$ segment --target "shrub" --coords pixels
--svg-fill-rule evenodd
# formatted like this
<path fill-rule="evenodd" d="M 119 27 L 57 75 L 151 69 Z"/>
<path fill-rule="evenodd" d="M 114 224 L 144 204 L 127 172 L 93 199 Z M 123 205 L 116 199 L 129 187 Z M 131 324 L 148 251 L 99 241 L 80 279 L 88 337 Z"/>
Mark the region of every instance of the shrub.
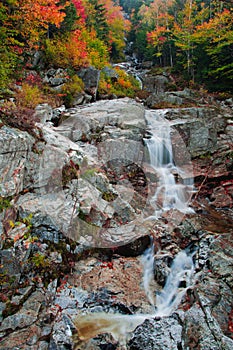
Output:
<path fill-rule="evenodd" d="M 15 67 L 17 66 L 18 62 L 17 56 L 6 47 L 4 47 L 4 45 L 1 46 L 0 55 L 0 97 L 4 97 L 9 85 L 12 80 L 13 76 L 14 73 L 15 75 Z M 0 45 L 2 44 L 1 41 L 1 35 L 0 38 Z"/>
<path fill-rule="evenodd" d="M 16 104 L 17 106 L 29 108 L 33 109 L 39 104 L 45 102 L 46 98 L 45 96 L 38 86 L 34 85 L 34 86 L 28 83 L 22 83 L 22 86 L 20 90 L 18 90 L 15 96 Z"/>
<path fill-rule="evenodd" d="M 14 97 L 16 106 L 19 108 L 35 109 L 36 105 L 43 103 L 49 103 L 52 107 L 56 107 L 60 105 L 62 101 L 59 101 L 59 94 L 51 89 L 46 85 L 43 85 L 41 77 L 38 74 L 28 73 L 25 79 L 15 92 Z"/>
<path fill-rule="evenodd" d="M 114 94 L 118 97 L 125 97 L 125 96 L 133 98 L 140 89 L 139 84 L 139 82 L 133 76 L 129 75 L 124 71 L 118 68 L 114 69 L 116 73 L 114 79 L 112 79 L 109 75 L 104 72 L 101 72 L 100 80 L 98 89 L 98 93 L 101 94 L 107 94 L 109 95 Z"/>
<path fill-rule="evenodd" d="M 43 270 L 49 268 L 50 265 L 48 260 L 43 254 L 39 253 L 35 253 L 30 259 L 30 262 L 37 268 L 41 270 Z"/>
<path fill-rule="evenodd" d="M 75 97 L 84 90 L 84 84 L 81 78 L 80 78 L 76 75 L 75 75 L 66 83 L 65 83 L 62 89 L 63 98 L 65 106 L 68 108 L 72 106 L 73 102 Z"/>
<path fill-rule="evenodd" d="M 38 134 L 32 130 L 35 128 L 35 124 L 38 120 L 35 116 L 35 110 L 27 107 L 17 106 L 13 102 L 7 101 L 1 105 L 0 108 L 0 118 L 7 124 L 13 127 L 19 128 L 19 129 L 27 131 L 37 138 Z"/>
<path fill-rule="evenodd" d="M 61 67 L 66 68 L 78 69 L 84 66 L 91 65 L 95 67 L 100 69 L 104 67 L 109 60 L 109 52 L 107 47 L 101 39 L 97 38 L 95 31 L 88 32 L 84 27 L 82 30 L 77 29 L 63 37 L 59 37 L 52 39 L 47 39 L 45 42 L 45 52 L 46 60 L 50 66 L 57 68 Z"/>
<path fill-rule="evenodd" d="M 3 198 L 5 197 L 0 196 L 0 213 L 5 209 L 9 208 L 10 206 L 11 208 L 11 204 L 9 199 L 7 198 Z"/>

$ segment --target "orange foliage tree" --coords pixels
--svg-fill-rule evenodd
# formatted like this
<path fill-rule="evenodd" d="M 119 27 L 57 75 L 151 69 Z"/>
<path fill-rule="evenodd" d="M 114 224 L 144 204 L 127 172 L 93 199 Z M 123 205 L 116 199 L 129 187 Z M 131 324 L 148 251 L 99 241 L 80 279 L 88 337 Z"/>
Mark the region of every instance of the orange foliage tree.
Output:
<path fill-rule="evenodd" d="M 19 35 L 23 39 L 24 43 L 31 47 L 37 47 L 39 44 L 41 39 L 48 31 L 49 25 L 54 25 L 58 28 L 64 19 L 65 15 L 64 8 L 68 6 L 68 2 L 65 2 L 64 5 L 60 5 L 58 0 L 17 0 L 14 5 L 14 12 L 12 16 L 15 25 L 18 31 Z"/>
<path fill-rule="evenodd" d="M 75 8 L 76 14 L 76 18 L 74 22 L 72 30 L 65 33 L 58 34 L 52 39 L 47 39 L 45 42 L 45 50 L 47 61 L 53 66 L 78 69 L 83 66 L 92 65 L 98 68 L 102 68 L 109 60 L 109 54 L 108 49 L 104 41 L 99 38 L 93 24 L 92 18 L 97 16 L 92 5 L 89 1 L 83 0 L 73 0 L 71 1 Z"/>

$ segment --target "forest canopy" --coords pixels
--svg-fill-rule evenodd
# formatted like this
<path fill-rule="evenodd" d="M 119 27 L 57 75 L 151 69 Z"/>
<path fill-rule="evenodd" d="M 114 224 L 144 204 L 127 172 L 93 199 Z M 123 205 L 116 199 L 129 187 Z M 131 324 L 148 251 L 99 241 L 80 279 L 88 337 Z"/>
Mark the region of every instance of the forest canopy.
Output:
<path fill-rule="evenodd" d="M 100 69 L 110 62 L 118 62 L 125 59 L 125 52 L 136 57 L 138 62 L 149 60 L 159 67 L 169 67 L 189 81 L 205 85 L 210 90 L 221 90 L 232 91 L 233 65 L 233 33 L 232 0 L 225 1 L 215 0 L 72 0 L 3 0 L 0 4 L 0 91 L 5 90 L 10 81 L 32 65 L 33 58 L 38 51 L 44 58 L 45 67 L 59 67 L 76 70 L 91 65 Z M 131 41 L 130 50 L 126 47 Z"/>
<path fill-rule="evenodd" d="M 130 33 L 130 39 L 133 43 L 132 50 L 137 52 L 137 57 L 141 60 L 151 60 L 159 66 L 170 66 L 175 71 L 183 74 L 186 79 L 190 81 L 206 84 L 210 90 L 218 89 L 221 90 L 232 90 L 233 68 L 233 15 L 232 17 L 233 4 L 232 0 L 223 1 L 217 0 L 156 0 L 152 1 L 148 0 L 144 1 L 140 0 L 121 0 L 120 3 L 126 11 L 129 11 L 132 25 L 132 29 Z"/>

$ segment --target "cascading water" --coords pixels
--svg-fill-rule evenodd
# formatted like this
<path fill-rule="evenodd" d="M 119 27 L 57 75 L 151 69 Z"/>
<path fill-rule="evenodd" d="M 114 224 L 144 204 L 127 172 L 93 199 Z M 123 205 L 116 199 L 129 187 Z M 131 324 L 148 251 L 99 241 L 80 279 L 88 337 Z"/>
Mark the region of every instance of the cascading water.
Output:
<path fill-rule="evenodd" d="M 155 292 L 150 289 L 150 282 L 154 276 L 154 245 L 152 244 L 145 252 L 142 258 L 142 262 L 145 262 L 144 267 L 144 272 L 143 283 L 149 302 L 154 306 L 151 314 L 142 314 L 128 315 L 105 313 L 94 313 L 85 315 L 81 315 L 75 320 L 75 324 L 78 330 L 80 340 L 85 341 L 98 335 L 98 334 L 111 333 L 114 339 L 119 342 L 119 344 L 122 348 L 127 349 L 126 345 L 131 332 L 133 332 L 136 327 L 141 324 L 147 319 L 151 319 L 158 317 L 169 316 L 178 306 L 187 289 L 191 287 L 195 281 L 194 276 L 194 268 L 193 257 L 195 253 L 188 250 L 181 251 L 175 258 L 171 266 L 171 270 L 164 287 L 161 292 L 157 293 L 156 298 L 156 302 L 154 303 Z"/>
<path fill-rule="evenodd" d="M 155 300 L 155 292 L 151 289 L 150 285 L 150 281 L 154 279 L 154 243 L 144 253 L 141 260 L 143 264 L 144 270 L 143 281 L 143 285 L 147 296 L 150 303 L 155 306 L 154 316 L 167 316 L 172 313 L 179 304 L 182 298 L 186 291 L 193 283 L 194 269 L 193 256 L 195 255 L 196 251 L 183 250 L 177 254 L 172 263 L 170 272 L 167 278 L 164 288 L 160 292 L 156 293 L 156 303 Z"/>
<path fill-rule="evenodd" d="M 192 285 L 194 273 L 194 269 L 193 258 L 195 251 L 192 253 L 185 250 L 178 253 L 173 262 L 171 268 L 170 274 L 169 274 L 164 287 L 161 292 L 157 293 L 156 298 L 156 316 L 167 316 L 171 314 L 177 307 L 188 288 Z"/>
<path fill-rule="evenodd" d="M 154 291 L 150 288 L 150 284 L 154 277 L 154 244 L 151 244 L 151 245 L 145 252 L 142 256 L 141 261 L 143 265 L 144 270 L 143 279 L 143 286 L 146 293 L 148 299 L 151 305 L 154 305 Z"/>
<path fill-rule="evenodd" d="M 158 218 L 165 211 L 172 209 L 176 209 L 184 213 L 193 211 L 187 206 L 193 190 L 193 185 L 192 178 L 180 167 L 176 166 L 173 157 L 173 149 L 171 139 L 171 127 L 169 122 L 163 117 L 167 110 L 157 110 L 155 111 L 147 111 L 146 115 L 150 136 L 150 138 L 144 139 L 148 150 L 150 165 L 154 170 L 158 178 L 158 183 L 154 194 L 151 199 L 151 204 L 154 209 L 154 218 Z"/>
<path fill-rule="evenodd" d="M 128 315 L 105 313 L 98 313 L 81 315 L 75 320 L 75 324 L 78 330 L 80 340 L 85 341 L 102 333 L 111 333 L 113 337 L 117 340 L 122 348 L 126 349 L 126 344 L 130 333 L 147 319 L 158 317 L 169 316 L 178 306 L 187 289 L 191 287 L 195 281 L 194 276 L 194 268 L 193 257 L 195 253 L 188 249 L 180 252 L 174 259 L 164 287 L 161 291 L 156 293 L 151 286 L 151 282 L 154 278 L 154 245 L 153 241 L 141 258 L 141 262 L 144 270 L 143 279 L 143 286 L 152 310 L 150 314 L 142 314 Z M 150 159 L 150 165 L 153 169 L 158 179 L 158 183 L 150 201 L 154 209 L 154 214 L 146 219 L 157 219 L 163 212 L 171 209 L 175 209 L 185 214 L 190 211 L 188 204 L 193 188 L 192 178 L 179 166 L 175 164 L 171 139 L 171 130 L 169 122 L 165 120 L 163 116 L 166 110 L 158 110 L 156 111 L 147 111 L 146 115 L 150 136 L 150 138 L 145 139 Z"/>

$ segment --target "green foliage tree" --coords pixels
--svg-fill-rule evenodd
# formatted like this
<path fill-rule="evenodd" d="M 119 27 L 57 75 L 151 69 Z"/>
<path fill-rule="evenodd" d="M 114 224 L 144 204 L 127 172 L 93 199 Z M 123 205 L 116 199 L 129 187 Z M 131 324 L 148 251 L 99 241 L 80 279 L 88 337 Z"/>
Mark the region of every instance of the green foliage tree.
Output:
<path fill-rule="evenodd" d="M 76 9 L 73 2 L 71 1 L 68 6 L 66 6 L 64 10 L 65 16 L 64 20 L 63 21 L 60 26 L 59 31 L 58 28 L 54 28 L 52 29 L 57 31 L 56 32 L 60 31 L 62 33 L 70 32 L 75 29 L 75 24 L 78 18 Z M 60 3 L 64 5 L 67 2 L 64 0 Z"/>
<path fill-rule="evenodd" d="M 98 38 L 104 40 L 106 43 L 108 37 L 109 29 L 107 22 L 106 15 L 106 10 L 103 4 L 101 3 L 97 0 L 90 0 L 86 2 L 86 8 L 87 18 L 86 22 L 88 27 L 95 30 L 97 34 Z"/>
<path fill-rule="evenodd" d="M 122 7 L 126 13 L 130 14 L 133 11 L 138 12 L 139 9 L 143 4 L 148 5 L 154 0 L 120 0 L 119 3 Z"/>
<path fill-rule="evenodd" d="M 223 11 L 218 13 L 207 22 L 205 22 L 198 26 L 194 34 L 194 39 L 198 45 L 202 45 L 203 48 L 206 55 L 209 59 L 208 64 L 208 70 L 206 78 L 206 82 L 209 88 L 213 90 L 212 84 L 220 90 L 232 90 L 233 72 L 233 62 L 232 58 L 233 50 L 233 28 L 232 13 L 227 9 L 223 9 Z"/>
<path fill-rule="evenodd" d="M 15 31 L 12 26 L 9 20 L 9 16 L 12 10 L 13 2 L 4 1 L 6 2 L 0 4 L 0 77 L 1 75 L 0 84 L 0 96 L 4 91 L 9 83 L 12 75 L 13 75 L 18 60 L 17 53 L 17 48 L 20 48 L 18 41 L 14 39 Z"/>

